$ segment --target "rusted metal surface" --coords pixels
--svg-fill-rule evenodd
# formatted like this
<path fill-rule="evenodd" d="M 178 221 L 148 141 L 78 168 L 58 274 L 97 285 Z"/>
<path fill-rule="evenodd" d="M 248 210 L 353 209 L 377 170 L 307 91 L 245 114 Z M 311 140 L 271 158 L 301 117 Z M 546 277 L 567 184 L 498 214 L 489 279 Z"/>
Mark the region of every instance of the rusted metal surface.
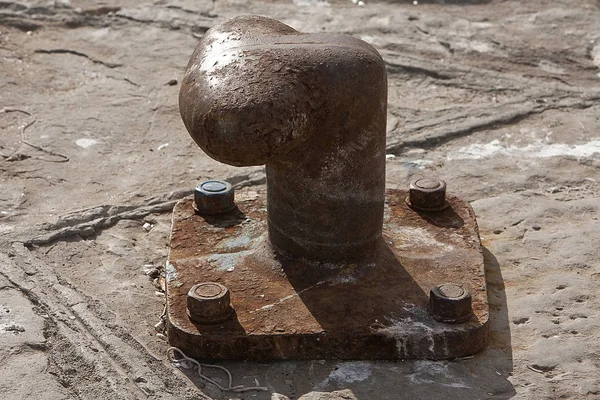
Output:
<path fill-rule="evenodd" d="M 195 142 L 211 157 L 231 165 L 266 165 L 268 194 L 269 230 L 271 244 L 279 253 L 294 257 L 320 261 L 358 260 L 375 249 L 381 238 L 384 199 L 387 80 L 385 65 L 379 53 L 370 45 L 356 38 L 341 35 L 301 33 L 275 20 L 256 16 L 240 16 L 217 24 L 205 34 L 191 58 L 181 87 L 179 101 L 182 119 Z"/>
<path fill-rule="evenodd" d="M 467 203 L 451 195 L 447 196 L 449 208 L 437 213 L 416 212 L 406 204 L 407 191 L 387 190 L 382 239 L 378 242 L 377 249 L 359 262 L 317 262 L 285 257 L 274 250 L 267 239 L 267 215 L 264 192 L 243 192 L 238 194 L 236 211 L 220 216 L 201 216 L 193 213 L 191 197 L 182 201 L 174 208 L 170 254 L 167 266 L 168 341 L 195 358 L 244 359 L 395 359 L 418 358 L 441 359 L 470 355 L 483 348 L 487 335 L 488 307 L 482 254 L 474 213 Z M 187 292 L 197 282 L 218 282 L 229 288 L 234 315 L 223 323 L 199 324 L 191 321 L 186 312 Z M 473 312 L 466 323 L 452 325 L 436 321 L 429 313 L 429 291 L 433 287 L 447 282 L 459 283 L 471 293 Z"/>
<path fill-rule="evenodd" d="M 190 198 L 175 206 L 169 260 L 167 267 L 168 329 L 169 342 L 197 358 L 251 359 L 372 358 L 451 358 L 475 353 L 485 343 L 488 312 L 482 254 L 474 215 L 468 204 L 453 197 L 445 198 L 445 183 L 421 181 L 406 191 L 388 191 L 385 204 L 385 141 L 387 85 L 386 68 L 377 50 L 363 41 L 347 36 L 301 33 L 277 21 L 257 16 L 240 16 L 218 23 L 203 36 L 188 65 L 179 96 L 181 116 L 192 138 L 211 157 L 232 165 L 267 165 L 267 193 L 237 198 L 237 209 L 215 216 L 193 214 Z M 234 315 L 220 323 L 205 324 L 191 321 L 185 309 L 191 286 L 204 282 L 216 282 L 229 288 Z M 473 310 L 468 321 L 454 325 L 443 324 L 429 315 L 429 289 L 448 281 L 462 285 L 471 294 Z M 431 309 L 444 315 L 444 298 Z M 459 318 L 467 318 L 462 307 L 458 307 Z M 199 304 L 192 298 L 192 308 Z"/>

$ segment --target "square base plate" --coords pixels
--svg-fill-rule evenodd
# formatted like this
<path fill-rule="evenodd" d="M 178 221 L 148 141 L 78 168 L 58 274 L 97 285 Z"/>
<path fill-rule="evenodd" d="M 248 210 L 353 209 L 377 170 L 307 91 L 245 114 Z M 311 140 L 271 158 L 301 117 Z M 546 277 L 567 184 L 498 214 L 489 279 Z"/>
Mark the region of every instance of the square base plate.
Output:
<path fill-rule="evenodd" d="M 200 216 L 194 213 L 192 198 L 183 199 L 174 208 L 169 256 L 167 264 L 167 329 L 169 343 L 195 358 L 262 360 L 287 359 L 445 359 L 471 355 L 485 346 L 487 335 L 488 307 L 483 259 L 475 215 L 468 203 L 453 196 L 447 196 L 449 207 L 441 212 L 430 213 L 413 211 L 405 202 L 408 192 L 400 190 L 387 190 L 383 234 L 379 251 L 359 264 L 318 263 L 282 258 L 271 249 L 266 234 L 267 219 L 265 193 L 244 191 L 236 194 L 237 209 L 223 216 Z M 218 282 L 229 288 L 234 315 L 226 321 L 214 324 L 198 324 L 190 321 L 186 313 L 186 294 L 193 285 L 202 282 Z M 443 283 L 457 283 L 470 291 L 474 313 L 469 321 L 459 324 L 447 324 L 436 321 L 428 313 L 430 287 Z"/>

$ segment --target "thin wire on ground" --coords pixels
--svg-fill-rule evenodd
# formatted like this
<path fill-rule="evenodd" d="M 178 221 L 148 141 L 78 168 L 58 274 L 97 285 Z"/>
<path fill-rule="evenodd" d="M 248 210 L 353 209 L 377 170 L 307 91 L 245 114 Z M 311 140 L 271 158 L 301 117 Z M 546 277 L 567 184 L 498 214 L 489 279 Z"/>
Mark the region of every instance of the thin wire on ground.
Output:
<path fill-rule="evenodd" d="M 202 379 L 216 386 L 221 390 L 239 393 L 250 391 L 267 391 L 270 390 L 266 387 L 257 386 L 245 387 L 242 385 L 232 386 L 233 379 L 231 374 L 225 367 L 217 365 L 207 364 L 202 364 L 194 359 L 187 356 L 183 351 L 176 347 L 170 347 L 167 351 L 168 359 L 176 366 L 185 369 L 192 369 L 195 365 L 197 368 L 197 375 Z M 226 373 L 228 377 L 228 386 L 224 387 L 212 379 L 202 373 L 202 367 L 218 369 Z M 176 353 L 178 353 L 181 358 L 176 358 Z"/>

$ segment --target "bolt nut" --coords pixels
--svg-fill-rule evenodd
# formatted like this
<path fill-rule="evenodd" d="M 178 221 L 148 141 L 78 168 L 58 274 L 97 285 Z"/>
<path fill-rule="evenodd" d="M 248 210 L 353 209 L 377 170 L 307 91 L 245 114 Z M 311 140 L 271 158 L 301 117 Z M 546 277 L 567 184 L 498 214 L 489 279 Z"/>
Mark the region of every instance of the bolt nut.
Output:
<path fill-rule="evenodd" d="M 232 315 L 233 311 L 230 305 L 230 293 L 226 286 L 213 282 L 205 282 L 193 286 L 189 291 L 187 297 L 187 312 L 190 319 L 195 322 L 200 323 L 216 323 L 221 322 L 227 319 Z"/>
<path fill-rule="evenodd" d="M 446 183 L 441 180 L 424 178 L 411 182 L 409 189 L 409 196 L 406 200 L 407 204 L 412 208 L 418 211 L 423 211 L 430 212 L 441 211 L 448 207 L 446 200 Z"/>
<path fill-rule="evenodd" d="M 234 200 L 234 190 L 231 184 L 225 181 L 217 180 L 210 180 L 202 183 L 196 187 L 194 194 L 194 204 L 193 206 L 196 212 L 202 215 L 214 215 L 227 213 L 236 207 Z"/>
<path fill-rule="evenodd" d="M 459 285 L 449 283 L 446 283 L 433 287 L 430 292 L 430 312 L 434 319 L 441 322 L 448 323 L 460 323 L 468 321 L 471 317 L 472 313 L 472 301 L 471 296 L 468 290 Z"/>

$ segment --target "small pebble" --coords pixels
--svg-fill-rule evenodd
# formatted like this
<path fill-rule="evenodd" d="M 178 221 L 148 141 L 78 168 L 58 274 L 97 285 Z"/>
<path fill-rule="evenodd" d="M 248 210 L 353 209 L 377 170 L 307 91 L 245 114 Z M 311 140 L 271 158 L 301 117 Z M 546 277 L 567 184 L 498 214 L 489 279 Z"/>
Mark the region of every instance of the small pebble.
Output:
<path fill-rule="evenodd" d="M 162 320 L 158 322 L 158 323 L 154 325 L 154 329 L 159 333 L 162 333 L 164 331 L 165 325 L 164 320 L 160 319 Z"/>
<path fill-rule="evenodd" d="M 149 231 L 153 228 L 153 225 L 149 223 L 144 223 L 143 226 L 142 226 L 144 230 Z"/>
<path fill-rule="evenodd" d="M 155 279 L 157 279 L 160 275 L 160 270 L 152 265 L 151 264 L 149 265 L 144 265 L 144 268 L 143 273 L 150 278 L 154 280 Z"/>

